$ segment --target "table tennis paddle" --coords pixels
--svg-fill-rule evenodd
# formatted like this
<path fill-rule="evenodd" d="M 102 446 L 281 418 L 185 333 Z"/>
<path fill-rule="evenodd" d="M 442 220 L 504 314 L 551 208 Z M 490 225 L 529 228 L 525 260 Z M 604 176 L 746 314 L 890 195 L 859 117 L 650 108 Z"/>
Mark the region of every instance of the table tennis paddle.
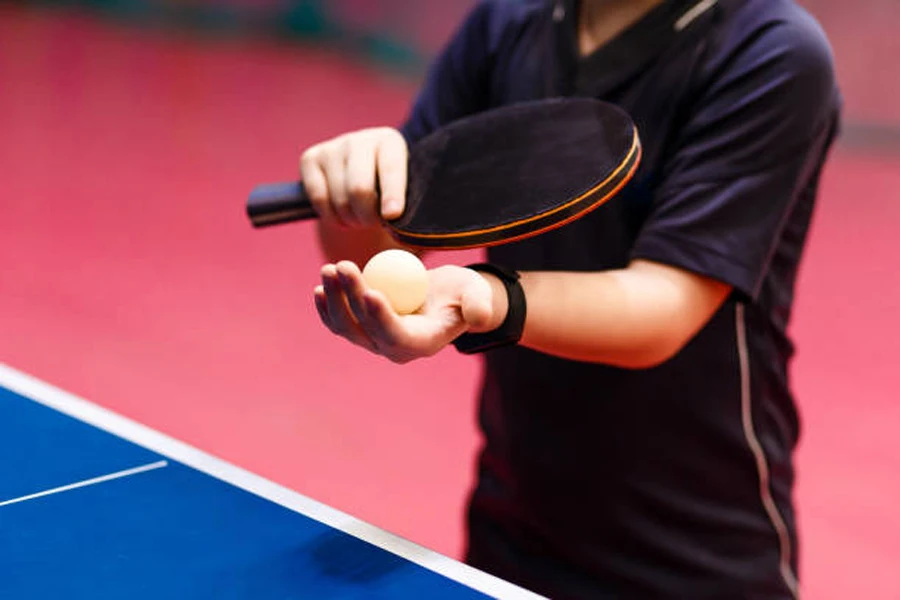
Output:
<path fill-rule="evenodd" d="M 587 98 L 569 98 L 532 101 L 493 109 L 449 123 L 412 144 L 409 150 L 406 208 L 398 218 L 385 222 L 394 237 L 405 245 L 421 248 L 454 249 L 497 245 L 529 237 L 573 221 L 611 199 L 630 180 L 640 163 L 641 145 L 637 129 L 627 113 L 609 103 Z M 299 181 L 258 185 L 247 200 L 247 214 L 254 226 L 261 227 L 317 217 Z"/>

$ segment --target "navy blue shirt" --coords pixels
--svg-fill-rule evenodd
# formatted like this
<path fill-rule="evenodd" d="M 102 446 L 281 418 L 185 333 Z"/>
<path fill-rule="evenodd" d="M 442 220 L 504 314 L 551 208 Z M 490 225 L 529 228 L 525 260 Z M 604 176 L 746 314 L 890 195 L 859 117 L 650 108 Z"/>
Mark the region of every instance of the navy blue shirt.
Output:
<path fill-rule="evenodd" d="M 566 360 L 517 346 L 487 352 L 479 414 L 484 440 L 468 514 L 468 560 L 475 565 L 554 598 L 791 598 L 797 587 L 797 540 L 792 494 L 794 477 L 792 454 L 799 437 L 799 420 L 788 376 L 793 347 L 787 333 L 796 276 L 814 206 L 821 169 L 838 127 L 840 104 L 829 44 L 816 21 L 791 0 L 668 0 L 588 57 L 579 56 L 576 38 L 576 1 L 483 1 L 474 8 L 434 64 L 402 130 L 410 143 L 453 119 L 502 105 L 555 96 L 591 96 L 623 106 L 637 122 L 644 150 L 640 171 L 619 197 L 581 219 L 547 234 L 488 250 L 490 260 L 521 270 L 592 271 L 621 268 L 637 258 L 669 264 L 729 283 L 735 291 L 697 336 L 672 359 L 652 369 L 630 370 Z"/>

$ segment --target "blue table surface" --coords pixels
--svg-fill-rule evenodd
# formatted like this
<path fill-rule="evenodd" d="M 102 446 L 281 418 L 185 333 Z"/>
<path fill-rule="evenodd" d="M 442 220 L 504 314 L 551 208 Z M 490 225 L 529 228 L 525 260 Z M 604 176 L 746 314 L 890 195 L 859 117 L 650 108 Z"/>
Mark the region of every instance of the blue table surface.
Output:
<path fill-rule="evenodd" d="M 409 598 L 458 599 L 486 597 L 482 593 L 371 544 L 276 503 L 0 387 L 0 502 L 131 468 L 167 461 L 165 466 L 125 477 L 0 506 L 0 598 L 256 598 Z"/>

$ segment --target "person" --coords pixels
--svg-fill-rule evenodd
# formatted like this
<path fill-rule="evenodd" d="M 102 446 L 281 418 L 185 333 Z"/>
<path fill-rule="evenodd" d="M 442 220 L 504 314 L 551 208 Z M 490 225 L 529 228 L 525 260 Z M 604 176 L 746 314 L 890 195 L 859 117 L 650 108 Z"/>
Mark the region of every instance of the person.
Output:
<path fill-rule="evenodd" d="M 480 355 L 484 365 L 478 416 L 483 439 L 477 462 L 477 478 L 468 502 L 466 560 L 474 566 L 552 598 L 798 598 L 798 537 L 793 499 L 793 454 L 801 428 L 788 373 L 794 346 L 788 331 L 795 285 L 824 165 L 840 127 L 841 101 L 829 41 L 814 18 L 791 0 L 486 0 L 476 4 L 435 59 L 403 125 L 353 131 L 309 147 L 301 156 L 300 172 L 319 216 L 318 236 L 327 261 L 313 295 L 323 323 L 335 334 L 400 364 L 454 347 Z M 396 245 L 377 219 L 398 216 L 403 211 L 408 146 L 446 123 L 491 108 L 544 98 L 586 95 L 619 105 L 633 117 L 642 138 L 643 158 L 637 174 L 617 198 L 584 217 L 546 234 L 486 249 L 486 266 L 443 265 L 429 271 L 431 293 L 420 313 L 401 317 L 392 313 L 384 297 L 365 286 L 359 268 L 374 253 Z"/>

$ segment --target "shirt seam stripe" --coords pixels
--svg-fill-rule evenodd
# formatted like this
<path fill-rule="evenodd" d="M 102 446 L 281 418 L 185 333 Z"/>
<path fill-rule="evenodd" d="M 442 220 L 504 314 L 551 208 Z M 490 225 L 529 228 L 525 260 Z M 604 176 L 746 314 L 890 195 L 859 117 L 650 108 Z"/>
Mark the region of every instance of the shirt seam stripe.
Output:
<path fill-rule="evenodd" d="M 745 308 L 743 303 L 736 303 L 736 333 L 740 370 L 742 426 L 747 443 L 754 457 L 759 478 L 759 492 L 761 501 L 779 540 L 780 568 L 781 576 L 795 599 L 799 599 L 798 580 L 791 566 L 792 545 L 785 522 L 777 507 L 771 492 L 769 470 L 765 453 L 755 431 L 752 415 L 752 403 L 749 372 L 749 353 L 746 339 Z"/>

